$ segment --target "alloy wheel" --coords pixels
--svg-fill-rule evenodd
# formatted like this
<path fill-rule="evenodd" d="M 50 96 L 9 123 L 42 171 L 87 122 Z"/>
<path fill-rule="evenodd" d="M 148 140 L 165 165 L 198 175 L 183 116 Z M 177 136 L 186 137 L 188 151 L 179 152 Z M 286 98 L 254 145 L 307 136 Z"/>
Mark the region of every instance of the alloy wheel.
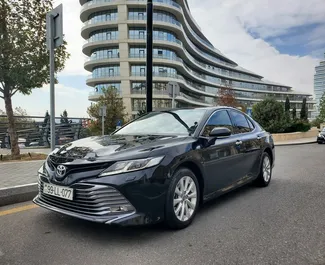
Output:
<path fill-rule="evenodd" d="M 196 184 L 192 178 L 188 176 L 183 176 L 178 182 L 175 189 L 173 201 L 174 211 L 176 216 L 180 221 L 185 222 L 190 219 L 194 212 L 195 212 L 197 201 L 197 188 Z"/>
<path fill-rule="evenodd" d="M 265 156 L 263 160 L 263 178 L 266 183 L 269 182 L 269 181 L 271 177 L 271 165 L 270 160 L 268 156 Z"/>

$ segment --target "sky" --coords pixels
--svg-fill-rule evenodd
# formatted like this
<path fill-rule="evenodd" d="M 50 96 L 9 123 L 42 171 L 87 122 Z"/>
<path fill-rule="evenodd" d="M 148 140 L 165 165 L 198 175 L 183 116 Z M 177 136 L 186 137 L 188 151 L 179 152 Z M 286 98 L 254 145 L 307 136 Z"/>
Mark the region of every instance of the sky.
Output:
<path fill-rule="evenodd" d="M 249 0 L 188 0 L 192 15 L 204 34 L 216 48 L 229 58 L 245 68 L 265 77 L 265 79 L 291 86 L 296 91 L 313 94 L 313 81 L 314 69 L 324 57 L 325 49 L 325 0 Z M 70 117 L 87 117 L 87 107 L 91 105 L 88 99 L 88 93 L 93 90 L 85 84 L 86 78 L 90 73 L 83 69 L 83 65 L 86 58 L 81 49 L 84 42 L 80 34 L 82 24 L 79 18 L 81 8 L 78 0 L 54 0 L 54 6 L 63 3 L 64 34 L 68 45 L 67 49 L 71 56 L 62 72 L 58 74 L 59 84 L 56 85 L 56 115 L 58 116 L 66 109 Z M 31 95 L 27 96 L 16 94 L 13 98 L 13 106 L 25 109 L 29 115 L 44 115 L 46 111 L 50 109 L 49 84 L 40 89 L 35 89 Z M 4 103 L 0 100 L 0 109 L 4 110 Z"/>

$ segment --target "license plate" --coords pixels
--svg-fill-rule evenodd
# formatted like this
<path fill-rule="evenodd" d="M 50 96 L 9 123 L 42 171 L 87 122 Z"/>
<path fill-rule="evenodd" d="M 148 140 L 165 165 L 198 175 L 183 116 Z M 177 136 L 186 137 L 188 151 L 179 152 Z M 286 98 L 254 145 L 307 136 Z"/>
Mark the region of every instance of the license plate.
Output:
<path fill-rule="evenodd" d="M 43 193 L 61 198 L 69 200 L 73 200 L 73 190 L 74 189 L 65 187 L 49 184 L 44 182 Z"/>

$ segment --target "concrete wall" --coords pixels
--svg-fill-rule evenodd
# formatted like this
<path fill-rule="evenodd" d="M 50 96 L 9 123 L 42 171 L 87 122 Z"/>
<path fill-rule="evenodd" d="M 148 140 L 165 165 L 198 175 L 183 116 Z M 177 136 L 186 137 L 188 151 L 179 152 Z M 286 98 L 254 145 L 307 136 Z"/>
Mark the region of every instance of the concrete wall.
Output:
<path fill-rule="evenodd" d="M 275 142 L 282 141 L 287 141 L 300 139 L 305 138 L 312 138 L 317 136 L 319 132 L 319 129 L 315 128 L 310 128 L 312 129 L 307 132 L 300 132 L 288 133 L 272 134 L 273 138 Z"/>

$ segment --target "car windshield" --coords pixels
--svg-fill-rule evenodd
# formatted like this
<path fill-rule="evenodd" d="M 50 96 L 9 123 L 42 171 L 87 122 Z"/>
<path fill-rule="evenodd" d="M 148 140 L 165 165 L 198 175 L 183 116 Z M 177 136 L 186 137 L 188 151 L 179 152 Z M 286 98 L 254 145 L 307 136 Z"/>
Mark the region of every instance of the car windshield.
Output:
<path fill-rule="evenodd" d="M 178 110 L 156 112 L 150 113 L 132 122 L 113 134 L 118 135 L 189 135 L 193 134 L 197 126 L 200 122 L 202 118 L 206 111 L 205 109 L 182 109 Z"/>

